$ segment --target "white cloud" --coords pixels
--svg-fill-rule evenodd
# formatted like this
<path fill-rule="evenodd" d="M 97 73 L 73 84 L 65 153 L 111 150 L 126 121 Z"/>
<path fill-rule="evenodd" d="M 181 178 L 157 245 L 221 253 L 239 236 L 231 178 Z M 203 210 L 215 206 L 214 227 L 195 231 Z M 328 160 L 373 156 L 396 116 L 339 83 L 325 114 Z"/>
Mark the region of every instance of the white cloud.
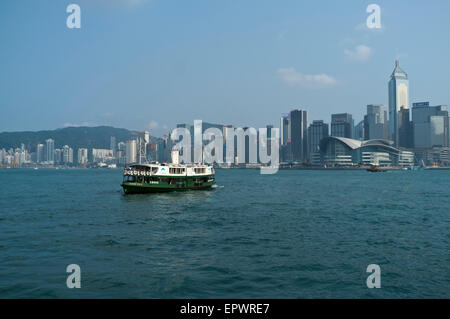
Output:
<path fill-rule="evenodd" d="M 345 55 L 351 59 L 363 62 L 367 61 L 371 56 L 372 54 L 372 49 L 369 47 L 365 45 L 357 45 L 354 50 L 350 50 L 346 49 L 344 51 Z"/>
<path fill-rule="evenodd" d="M 98 124 L 90 122 L 83 122 L 78 124 L 67 122 L 63 124 L 63 127 L 92 127 L 99 126 Z"/>
<path fill-rule="evenodd" d="M 335 85 L 337 82 L 333 77 L 326 74 L 307 75 L 297 72 L 294 68 L 280 68 L 277 70 L 277 74 L 281 81 L 290 86 L 297 86 L 305 88 L 320 88 L 329 87 Z"/>

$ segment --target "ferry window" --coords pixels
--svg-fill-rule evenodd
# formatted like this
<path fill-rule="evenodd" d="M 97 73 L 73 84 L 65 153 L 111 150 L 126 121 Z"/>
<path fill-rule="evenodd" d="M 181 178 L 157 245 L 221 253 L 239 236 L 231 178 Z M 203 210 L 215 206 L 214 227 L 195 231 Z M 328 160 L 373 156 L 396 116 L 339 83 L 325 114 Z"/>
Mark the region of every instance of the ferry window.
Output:
<path fill-rule="evenodd" d="M 170 174 L 183 174 L 185 172 L 185 168 L 170 168 L 169 171 Z"/>

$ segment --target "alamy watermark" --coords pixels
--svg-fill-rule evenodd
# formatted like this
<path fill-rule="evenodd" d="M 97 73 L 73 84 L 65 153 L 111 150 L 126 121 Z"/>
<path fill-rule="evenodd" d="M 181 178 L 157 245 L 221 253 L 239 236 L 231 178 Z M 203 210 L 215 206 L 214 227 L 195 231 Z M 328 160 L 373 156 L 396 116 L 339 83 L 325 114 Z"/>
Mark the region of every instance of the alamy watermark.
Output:
<path fill-rule="evenodd" d="M 381 269 L 379 265 L 375 264 L 370 264 L 369 266 L 368 264 L 366 271 L 367 273 L 371 273 L 368 277 L 366 281 L 366 284 L 369 289 L 377 288 L 381 288 Z"/>
<path fill-rule="evenodd" d="M 381 29 L 381 7 L 377 4 L 371 4 L 366 8 L 366 12 L 370 14 L 366 20 L 366 24 L 369 29 Z"/>
<path fill-rule="evenodd" d="M 174 129 L 171 133 L 171 139 L 175 144 L 173 149 L 180 152 L 180 162 L 185 163 L 198 163 L 202 162 L 211 164 L 215 163 L 220 164 L 226 163 L 231 164 L 261 164 L 261 174 L 274 174 L 278 172 L 279 166 L 279 128 L 262 128 L 256 129 L 251 127 L 244 130 L 243 128 L 225 127 L 221 130 L 219 128 L 213 127 L 203 130 L 202 120 L 194 120 L 193 137 L 189 128 L 181 127 Z"/>
<path fill-rule="evenodd" d="M 67 6 L 66 11 L 66 12 L 71 14 L 66 18 L 66 24 L 69 29 L 75 29 L 73 28 L 80 29 L 81 27 L 81 9 L 79 5 L 75 4 L 71 4 Z"/>
<path fill-rule="evenodd" d="M 81 288 L 81 270 L 79 265 L 75 264 L 71 264 L 67 266 L 66 271 L 66 272 L 71 274 L 67 277 L 66 283 L 67 287 L 71 289 L 74 288 Z"/>

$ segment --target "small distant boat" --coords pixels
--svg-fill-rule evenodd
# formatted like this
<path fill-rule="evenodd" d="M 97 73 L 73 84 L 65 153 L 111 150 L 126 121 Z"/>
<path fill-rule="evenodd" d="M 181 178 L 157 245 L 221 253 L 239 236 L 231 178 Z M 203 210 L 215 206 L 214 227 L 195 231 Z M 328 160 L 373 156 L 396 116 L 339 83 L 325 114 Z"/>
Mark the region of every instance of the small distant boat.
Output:
<path fill-rule="evenodd" d="M 419 164 L 421 165 L 417 166 L 414 166 L 412 165 L 406 168 L 406 170 L 413 171 L 420 171 L 428 169 L 428 168 L 425 164 L 423 160 L 421 160 Z"/>
<path fill-rule="evenodd" d="M 406 168 L 405 169 L 405 170 L 412 171 L 417 171 L 424 170 L 427 168 L 420 166 L 418 167 L 414 166 L 410 166 Z"/>
<path fill-rule="evenodd" d="M 382 168 L 380 166 L 376 164 L 371 164 L 371 167 L 366 171 L 373 172 L 386 172 L 387 170 L 388 169 Z"/>

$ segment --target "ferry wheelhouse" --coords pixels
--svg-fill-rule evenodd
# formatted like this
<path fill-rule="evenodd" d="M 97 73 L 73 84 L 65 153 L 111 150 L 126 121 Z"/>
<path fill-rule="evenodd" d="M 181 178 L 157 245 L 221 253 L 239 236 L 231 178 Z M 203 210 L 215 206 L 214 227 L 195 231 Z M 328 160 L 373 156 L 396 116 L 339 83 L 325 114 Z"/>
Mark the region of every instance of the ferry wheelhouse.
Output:
<path fill-rule="evenodd" d="M 202 164 L 172 164 L 153 162 L 149 164 L 135 164 L 125 167 L 123 174 L 123 181 L 121 185 L 125 194 L 160 192 L 210 189 L 215 183 L 215 174 L 213 166 Z"/>

